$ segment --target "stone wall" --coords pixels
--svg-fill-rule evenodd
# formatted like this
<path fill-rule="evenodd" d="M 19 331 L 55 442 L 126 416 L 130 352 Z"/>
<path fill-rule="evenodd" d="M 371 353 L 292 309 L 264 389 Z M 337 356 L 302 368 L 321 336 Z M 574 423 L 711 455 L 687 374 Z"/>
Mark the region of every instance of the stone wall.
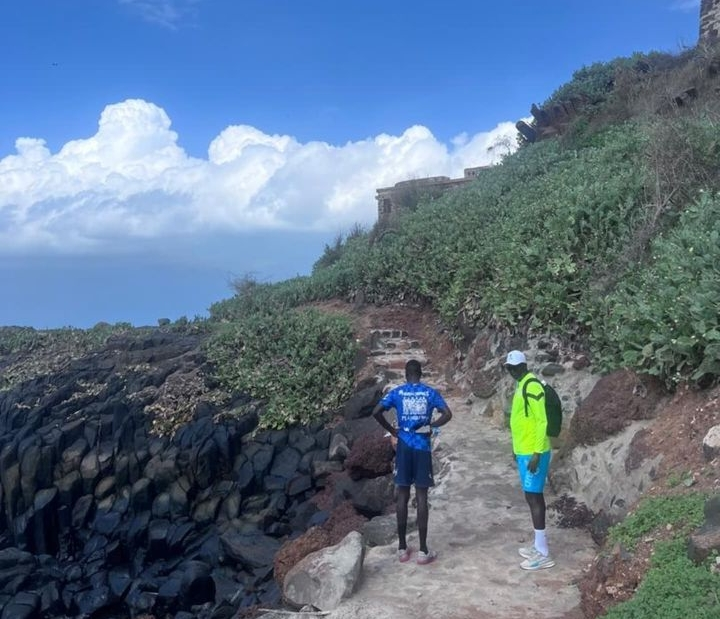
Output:
<path fill-rule="evenodd" d="M 717 42 L 720 35 L 720 0 L 702 0 L 700 12 L 700 34 L 699 38 L 701 43 Z"/>

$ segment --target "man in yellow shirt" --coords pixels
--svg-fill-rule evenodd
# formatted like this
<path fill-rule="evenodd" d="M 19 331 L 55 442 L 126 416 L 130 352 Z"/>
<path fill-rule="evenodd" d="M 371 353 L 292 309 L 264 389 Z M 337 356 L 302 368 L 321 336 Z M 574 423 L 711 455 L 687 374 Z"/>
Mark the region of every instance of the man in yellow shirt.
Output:
<path fill-rule="evenodd" d="M 526 356 L 522 351 L 514 350 L 507 355 L 505 367 L 517 383 L 511 406 L 510 423 L 514 456 L 517 464 L 521 485 L 530 509 L 535 534 L 533 547 L 519 548 L 519 553 L 524 559 L 519 566 L 523 569 L 532 571 L 552 567 L 556 564 L 550 556 L 545 527 L 546 506 L 543 491 L 549 468 L 551 457 L 551 446 L 547 433 L 547 419 L 545 405 L 545 393 L 542 383 L 528 370 Z"/>

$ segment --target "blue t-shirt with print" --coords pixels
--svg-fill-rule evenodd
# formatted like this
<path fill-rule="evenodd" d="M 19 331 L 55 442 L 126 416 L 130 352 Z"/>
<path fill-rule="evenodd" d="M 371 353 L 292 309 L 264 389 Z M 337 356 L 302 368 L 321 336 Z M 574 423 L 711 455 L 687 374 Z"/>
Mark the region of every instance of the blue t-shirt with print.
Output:
<path fill-rule="evenodd" d="M 431 450 L 430 437 L 426 435 L 413 433 L 415 429 L 430 423 L 434 409 L 444 409 L 448 407 L 438 391 L 422 383 L 406 383 L 391 390 L 382 398 L 381 403 L 385 409 L 394 408 L 397 416 L 398 432 L 398 438 L 410 447 L 427 451 Z"/>

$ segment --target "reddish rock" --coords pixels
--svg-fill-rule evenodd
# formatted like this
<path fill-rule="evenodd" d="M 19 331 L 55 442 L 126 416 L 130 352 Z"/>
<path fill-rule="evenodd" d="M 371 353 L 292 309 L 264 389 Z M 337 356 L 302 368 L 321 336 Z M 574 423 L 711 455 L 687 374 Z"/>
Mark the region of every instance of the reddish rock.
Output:
<path fill-rule="evenodd" d="M 334 545 L 340 542 L 351 531 L 357 531 L 361 532 L 367 519 L 356 511 L 350 501 L 344 501 L 337 506 L 332 512 L 328 520 L 322 525 L 323 529 L 327 531 L 330 537 L 330 545 Z"/>
<path fill-rule="evenodd" d="M 661 381 L 651 376 L 639 375 L 627 370 L 619 370 L 600 379 L 588 396 L 581 404 L 570 422 L 568 448 L 579 444 L 588 445 L 596 444 L 616 434 L 626 427 L 630 421 L 653 418 L 658 404 L 666 393 Z"/>
<path fill-rule="evenodd" d="M 274 578 L 281 588 L 288 571 L 307 555 L 320 549 L 338 544 L 351 531 L 361 532 L 367 519 L 356 512 L 350 501 L 344 501 L 333 510 L 328 520 L 321 526 L 311 528 L 299 537 L 284 544 L 276 554 L 274 562 Z"/>
<path fill-rule="evenodd" d="M 367 478 L 373 478 L 392 473 L 392 463 L 394 456 L 394 451 L 389 437 L 384 437 L 382 429 L 360 436 L 353 444 L 349 454 L 346 459 L 344 465 L 351 479 L 356 480 Z"/>
<path fill-rule="evenodd" d="M 609 552 L 598 555 L 589 570 L 578 584 L 581 596 L 581 608 L 585 617 L 599 617 L 604 615 L 614 606 L 631 598 L 648 569 L 649 563 L 645 554 L 638 556 L 629 554 L 617 545 Z"/>
<path fill-rule="evenodd" d="M 332 545 L 329 533 L 321 527 L 312 527 L 301 536 L 284 544 L 276 554 L 274 562 L 274 578 L 281 588 L 286 575 L 290 569 L 306 556 L 311 553 L 326 547 Z"/>

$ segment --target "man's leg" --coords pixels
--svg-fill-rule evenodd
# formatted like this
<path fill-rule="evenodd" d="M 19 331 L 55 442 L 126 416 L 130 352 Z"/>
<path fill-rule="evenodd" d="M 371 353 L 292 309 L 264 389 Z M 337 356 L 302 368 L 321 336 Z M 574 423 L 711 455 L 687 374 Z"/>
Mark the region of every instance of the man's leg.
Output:
<path fill-rule="evenodd" d="M 516 458 L 518 470 L 526 501 L 530 509 L 535 535 L 534 548 L 546 557 L 549 553 L 546 532 L 546 505 L 543 492 L 551 458 L 551 452 L 545 452 L 540 457 L 537 468 L 535 473 L 530 473 L 527 468 L 531 455 L 518 455 Z"/>
<path fill-rule="evenodd" d="M 543 493 L 525 492 L 525 497 L 530 509 L 534 529 L 539 530 L 545 530 L 546 505 Z"/>
<path fill-rule="evenodd" d="M 417 513 L 417 521 L 419 540 L 419 548 L 421 552 L 428 553 L 427 540 L 429 512 L 428 505 L 428 488 L 416 487 Z"/>
<path fill-rule="evenodd" d="M 536 550 L 546 557 L 549 555 L 549 551 L 545 527 L 546 507 L 545 501 L 543 493 L 538 493 L 526 492 L 525 496 L 530 509 L 534 530 L 534 546 Z"/>
<path fill-rule="evenodd" d="M 398 546 L 400 550 L 405 550 L 407 547 L 406 537 L 407 529 L 408 505 L 410 494 L 410 486 L 397 486 L 397 498 L 396 509 L 397 521 L 398 539 L 399 541 Z"/>
<path fill-rule="evenodd" d="M 394 479 L 397 491 L 396 509 L 399 549 L 401 551 L 408 549 L 407 548 L 406 536 L 407 530 L 408 505 L 410 494 L 410 487 L 413 482 L 412 475 L 412 450 L 405 445 L 403 441 L 398 441 L 395 460 L 395 474 Z M 408 559 L 404 555 L 400 552 L 401 562 Z"/>

